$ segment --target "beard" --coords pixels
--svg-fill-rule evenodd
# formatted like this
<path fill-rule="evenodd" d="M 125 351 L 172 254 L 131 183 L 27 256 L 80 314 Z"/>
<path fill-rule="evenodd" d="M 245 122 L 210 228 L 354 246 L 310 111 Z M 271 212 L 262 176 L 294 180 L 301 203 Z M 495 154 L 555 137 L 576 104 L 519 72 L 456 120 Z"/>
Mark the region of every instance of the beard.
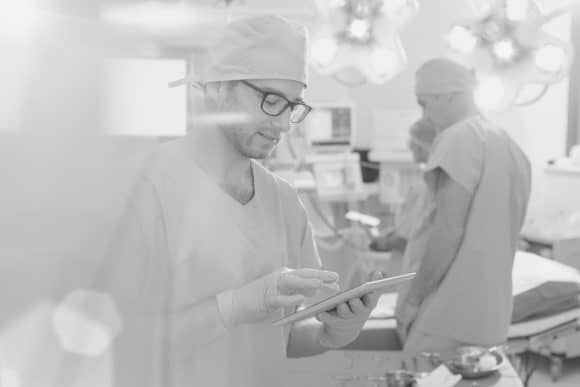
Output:
<path fill-rule="evenodd" d="M 270 142 L 262 138 L 258 132 L 248 127 L 237 125 L 220 125 L 219 129 L 220 129 L 234 150 L 239 154 L 244 157 L 252 159 L 262 160 L 270 156 L 273 152 L 278 143 Z"/>

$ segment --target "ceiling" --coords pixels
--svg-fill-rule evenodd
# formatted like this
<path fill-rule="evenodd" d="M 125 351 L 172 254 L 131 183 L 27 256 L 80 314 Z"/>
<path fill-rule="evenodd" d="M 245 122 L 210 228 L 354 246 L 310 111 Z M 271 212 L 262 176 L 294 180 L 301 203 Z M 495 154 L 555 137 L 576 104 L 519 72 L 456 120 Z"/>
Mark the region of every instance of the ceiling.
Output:
<path fill-rule="evenodd" d="M 207 45 L 211 38 L 230 17 L 259 13 L 276 13 L 290 18 L 299 19 L 309 18 L 315 15 L 315 0 L 158 0 L 154 1 L 142 0 L 87 0 L 83 1 L 73 0 L 44 0 L 43 4 L 49 3 L 61 11 L 95 19 L 107 26 L 113 26 L 134 36 L 138 36 L 154 40 L 164 45 L 187 47 L 198 47 Z"/>

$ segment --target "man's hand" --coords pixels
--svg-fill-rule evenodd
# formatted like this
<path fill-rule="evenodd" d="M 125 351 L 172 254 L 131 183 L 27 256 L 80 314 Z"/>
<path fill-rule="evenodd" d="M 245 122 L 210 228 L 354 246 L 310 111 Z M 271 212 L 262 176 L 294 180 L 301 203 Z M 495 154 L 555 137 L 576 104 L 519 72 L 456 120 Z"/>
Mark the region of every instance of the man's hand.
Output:
<path fill-rule="evenodd" d="M 317 315 L 317 320 L 323 323 L 322 333 L 320 339 L 320 343 L 324 346 L 330 348 L 338 348 L 348 344 L 356 339 L 368 318 L 370 314 L 377 304 L 381 293 L 373 292 L 359 298 L 355 298 L 338 305 L 336 310 L 321 313 Z M 377 280 L 382 278 L 381 273 L 373 273 L 370 280 Z"/>
<path fill-rule="evenodd" d="M 402 342 L 405 342 L 407 338 L 411 328 L 418 314 L 419 306 L 406 302 L 399 307 L 399 308 L 396 314 L 397 326 L 397 331 Z"/>
<path fill-rule="evenodd" d="M 382 252 L 386 252 L 396 250 L 401 252 L 405 250 L 407 242 L 406 239 L 400 236 L 395 229 L 390 229 L 385 231 L 371 241 L 369 248 L 374 251 Z"/>
<path fill-rule="evenodd" d="M 306 297 L 312 297 L 321 287 L 335 285 L 339 276 L 335 272 L 313 269 L 294 269 L 283 268 L 260 278 L 238 289 L 224 291 L 218 295 L 218 305 L 226 326 L 234 327 L 243 324 L 259 322 L 264 320 L 273 312 L 279 309 L 298 305 L 304 301 Z"/>
<path fill-rule="evenodd" d="M 373 238 L 369 246 L 371 250 L 376 251 L 390 251 L 392 248 L 391 241 L 395 233 L 395 231 L 392 227 L 380 233 L 377 237 Z"/>

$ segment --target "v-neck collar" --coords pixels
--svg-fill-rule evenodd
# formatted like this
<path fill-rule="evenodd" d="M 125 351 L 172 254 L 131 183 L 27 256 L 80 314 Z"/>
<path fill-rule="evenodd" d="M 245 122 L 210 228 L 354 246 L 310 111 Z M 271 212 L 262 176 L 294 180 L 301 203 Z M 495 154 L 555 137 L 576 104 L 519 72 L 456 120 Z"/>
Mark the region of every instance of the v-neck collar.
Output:
<path fill-rule="evenodd" d="M 206 172 L 192 156 L 187 154 L 188 152 L 188 148 L 187 143 L 179 141 L 178 151 L 195 169 L 207 183 L 211 185 L 223 196 L 240 208 L 253 208 L 259 200 L 259 196 L 261 196 L 262 184 L 262 178 L 260 168 L 256 165 L 256 161 L 250 158 L 250 165 L 252 178 L 253 190 L 254 191 L 251 199 L 246 204 L 239 201 L 227 192 L 213 176 Z M 193 171 L 189 173 L 192 177 L 197 174 Z"/>
<path fill-rule="evenodd" d="M 240 201 L 229 192 L 227 190 L 223 185 L 217 184 L 220 190 L 234 201 L 238 203 L 240 206 L 244 207 L 250 205 L 254 200 L 256 196 L 257 191 L 256 176 L 255 166 L 252 160 L 250 160 L 250 175 L 252 187 L 252 195 L 248 201 L 244 202 Z"/>
<path fill-rule="evenodd" d="M 242 209 L 250 209 L 256 206 L 262 191 L 262 178 L 259 169 L 254 160 L 250 160 L 250 164 L 252 176 L 254 192 L 252 197 L 248 202 L 244 203 L 240 202 L 226 191 L 217 181 L 217 180 L 210 175 L 202 168 L 199 165 L 194 159 L 191 159 L 194 167 L 205 180 L 214 187 L 216 191 L 235 207 Z"/>

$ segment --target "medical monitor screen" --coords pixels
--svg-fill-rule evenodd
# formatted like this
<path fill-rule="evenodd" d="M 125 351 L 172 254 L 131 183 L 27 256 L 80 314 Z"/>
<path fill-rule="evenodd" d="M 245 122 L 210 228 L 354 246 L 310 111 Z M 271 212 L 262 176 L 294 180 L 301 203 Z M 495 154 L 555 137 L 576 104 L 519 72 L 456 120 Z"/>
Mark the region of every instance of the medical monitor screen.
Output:
<path fill-rule="evenodd" d="M 330 148 L 350 148 L 352 142 L 353 132 L 353 109 L 349 106 L 320 106 L 313 109 L 306 120 L 303 125 L 303 129 L 310 146 L 315 149 Z"/>

